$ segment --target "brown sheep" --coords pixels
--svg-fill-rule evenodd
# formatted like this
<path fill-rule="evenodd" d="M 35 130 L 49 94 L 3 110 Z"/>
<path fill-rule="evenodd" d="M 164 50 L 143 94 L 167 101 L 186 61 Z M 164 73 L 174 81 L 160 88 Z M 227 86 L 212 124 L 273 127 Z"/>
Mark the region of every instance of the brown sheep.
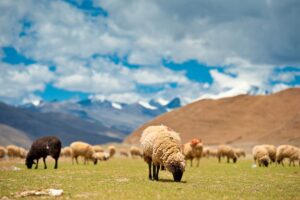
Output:
<path fill-rule="evenodd" d="M 237 160 L 237 156 L 233 148 L 227 145 L 220 145 L 218 148 L 217 152 L 217 156 L 220 164 L 221 160 L 221 157 L 227 157 L 227 163 L 229 163 L 231 158 L 235 164 Z"/>

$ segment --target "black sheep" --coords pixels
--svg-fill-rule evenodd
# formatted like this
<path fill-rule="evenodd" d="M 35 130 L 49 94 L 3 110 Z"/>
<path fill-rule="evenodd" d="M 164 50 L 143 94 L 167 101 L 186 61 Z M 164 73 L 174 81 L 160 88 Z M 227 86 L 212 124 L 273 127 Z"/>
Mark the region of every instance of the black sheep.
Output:
<path fill-rule="evenodd" d="M 28 153 L 26 159 L 26 165 L 28 169 L 31 169 L 33 164 L 36 164 L 35 169 L 39 168 L 38 167 L 38 162 L 40 158 L 43 158 L 44 166 L 45 170 L 47 167 L 45 160 L 48 155 L 51 155 L 55 160 L 55 164 L 54 169 L 57 169 L 57 162 L 60 155 L 61 147 L 61 141 L 57 138 L 53 136 L 47 136 L 38 139 L 34 141 L 29 152 Z M 36 160 L 36 163 L 33 161 Z"/>

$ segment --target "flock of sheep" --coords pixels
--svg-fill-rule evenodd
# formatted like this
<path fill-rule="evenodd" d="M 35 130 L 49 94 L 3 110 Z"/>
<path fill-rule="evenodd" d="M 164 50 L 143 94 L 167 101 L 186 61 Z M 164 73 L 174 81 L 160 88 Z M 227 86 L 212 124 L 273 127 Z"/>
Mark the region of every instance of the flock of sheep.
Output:
<path fill-rule="evenodd" d="M 166 169 L 172 173 L 174 181 L 181 181 L 186 166 L 186 162 L 190 161 L 192 167 L 194 158 L 197 162 L 198 167 L 201 157 L 217 157 L 219 162 L 225 157 L 228 163 L 232 160 L 234 164 L 241 156 L 245 157 L 247 153 L 242 149 L 233 147 L 226 145 L 221 145 L 216 148 L 205 148 L 200 139 L 192 139 L 189 143 L 182 144 L 179 134 L 167 126 L 160 125 L 158 126 L 148 126 L 143 132 L 140 141 L 142 149 L 135 146 L 131 146 L 130 150 L 121 149 L 118 151 L 120 156 L 129 157 L 129 153 L 132 158 L 143 158 L 148 165 L 148 178 L 151 180 L 159 180 L 159 171 Z M 59 157 L 71 157 L 74 165 L 74 159 L 78 165 L 78 157 L 83 157 L 86 165 L 90 159 L 95 165 L 99 161 L 104 161 L 114 157 L 117 151 L 116 147 L 112 145 L 108 147 L 106 152 L 100 145 L 93 145 L 80 141 L 73 142 L 67 147 L 61 148 L 61 142 L 57 137 L 49 136 L 35 140 L 28 152 L 24 148 L 13 145 L 8 145 L 7 148 L 0 146 L 0 159 L 5 157 L 6 155 L 10 158 L 26 158 L 25 164 L 30 169 L 34 163 L 37 169 L 39 159 L 43 157 L 44 168 L 47 168 L 45 160 L 48 155 L 52 156 L 55 161 L 54 169 L 58 168 L 57 164 Z M 253 147 L 252 152 L 255 165 L 268 167 L 273 161 L 284 166 L 283 159 L 289 159 L 289 165 L 293 164 L 295 167 L 295 161 L 298 161 L 300 167 L 300 148 L 290 145 L 281 145 L 276 148 L 274 145 L 257 145 Z"/>

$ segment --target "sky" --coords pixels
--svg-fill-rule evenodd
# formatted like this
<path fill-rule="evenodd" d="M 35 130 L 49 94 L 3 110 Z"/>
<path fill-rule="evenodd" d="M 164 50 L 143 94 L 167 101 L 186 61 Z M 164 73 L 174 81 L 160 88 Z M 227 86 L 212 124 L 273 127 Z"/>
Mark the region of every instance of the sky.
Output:
<path fill-rule="evenodd" d="M 217 98 L 247 93 L 254 90 L 260 93 L 273 93 L 287 88 L 300 86 L 300 0 L 226 0 L 166 0 L 162 1 L 156 0 L 149 1 L 145 0 L 59 0 L 39 0 L 0 0 L 0 100 L 12 104 L 18 104 L 41 100 L 49 101 L 54 100 L 82 99 L 87 98 L 106 99 L 118 102 L 132 102 L 162 98 L 168 100 L 179 96 L 185 103 L 201 98 Z"/>

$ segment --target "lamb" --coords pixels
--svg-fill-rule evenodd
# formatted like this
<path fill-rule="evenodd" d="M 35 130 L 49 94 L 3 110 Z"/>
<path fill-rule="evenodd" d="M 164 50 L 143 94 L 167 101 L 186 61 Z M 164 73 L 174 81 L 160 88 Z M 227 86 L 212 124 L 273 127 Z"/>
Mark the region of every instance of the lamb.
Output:
<path fill-rule="evenodd" d="M 33 164 L 36 164 L 35 169 L 39 168 L 38 167 L 38 162 L 40 158 L 43 158 L 44 165 L 44 169 L 47 169 L 47 166 L 45 160 L 48 155 L 52 156 L 55 160 L 55 164 L 54 169 L 57 169 L 58 165 L 58 160 L 60 155 L 61 147 L 61 142 L 57 137 L 51 136 L 45 136 L 47 137 L 42 137 L 34 141 L 27 155 L 26 160 L 26 165 L 28 169 L 31 169 Z M 36 160 L 36 163 L 33 161 Z"/>
<path fill-rule="evenodd" d="M 113 158 L 114 154 L 115 156 L 116 150 L 115 146 L 112 145 L 108 147 L 108 151 L 109 151 L 110 158 Z"/>
<path fill-rule="evenodd" d="M 289 158 L 290 162 L 289 166 L 290 164 L 291 166 L 291 162 L 295 160 L 298 160 L 299 153 L 299 149 L 297 147 L 290 145 L 281 145 L 277 147 L 276 156 L 276 160 L 278 164 L 282 164 L 283 167 L 284 165 L 283 161 L 285 158 Z"/>
<path fill-rule="evenodd" d="M 94 158 L 101 161 L 105 161 L 109 159 L 109 153 L 105 152 L 96 152 L 93 154 L 93 158 Z"/>
<path fill-rule="evenodd" d="M 202 155 L 203 148 L 203 144 L 202 144 L 201 140 L 197 139 L 192 139 L 191 141 L 183 145 L 183 153 L 185 157 L 185 160 L 191 160 L 191 168 L 192 166 L 192 162 L 195 157 L 197 160 L 197 167 L 199 167 L 199 161 Z"/>
<path fill-rule="evenodd" d="M 181 140 L 178 133 L 177 133 L 168 127 L 163 125 L 158 126 L 151 126 L 145 129 L 142 134 L 140 141 L 143 149 L 144 155 L 144 161 L 148 164 L 149 172 L 149 179 L 152 180 L 151 168 L 151 164 L 153 164 L 153 179 L 158 180 L 159 171 L 161 164 L 169 171 L 173 174 L 173 179 L 177 182 L 181 181 L 183 174 L 185 170 L 185 161 L 184 156 L 181 151 Z"/>
<path fill-rule="evenodd" d="M 238 158 L 243 157 L 241 156 L 245 157 L 246 155 L 245 151 L 243 149 L 239 148 L 235 148 L 234 150 Z"/>
<path fill-rule="evenodd" d="M 99 145 L 94 145 L 93 147 L 95 152 L 104 152 L 104 149 Z"/>
<path fill-rule="evenodd" d="M 69 146 L 62 148 L 61 152 L 61 156 L 67 157 L 71 157 L 72 155 L 72 151 L 71 147 L 67 147 Z"/>
<path fill-rule="evenodd" d="M 130 151 L 131 157 L 134 158 L 142 157 L 142 153 L 140 149 L 139 148 L 135 146 L 131 146 Z"/>
<path fill-rule="evenodd" d="M 6 148 L 2 146 L 0 146 L 0 158 L 4 158 L 6 154 Z"/>
<path fill-rule="evenodd" d="M 78 141 L 71 143 L 70 148 L 71 146 L 72 152 L 72 164 L 74 164 L 74 157 L 78 165 L 78 157 L 80 156 L 84 157 L 84 164 L 87 164 L 88 162 L 88 160 L 93 160 L 94 165 L 98 164 L 97 163 L 97 159 L 94 156 L 95 152 L 93 148 L 90 144 L 84 142 Z"/>
<path fill-rule="evenodd" d="M 266 146 L 262 145 L 258 145 L 254 146 L 252 151 L 254 162 L 254 164 L 258 163 L 259 167 L 262 165 L 266 166 L 264 167 L 268 167 L 268 166 L 270 162 L 269 152 Z"/>
<path fill-rule="evenodd" d="M 231 158 L 235 164 L 237 160 L 237 156 L 233 148 L 229 146 L 225 145 L 220 145 L 217 150 L 217 156 L 220 164 L 221 160 L 221 157 L 227 157 L 227 163 L 231 162 L 230 161 Z"/>

